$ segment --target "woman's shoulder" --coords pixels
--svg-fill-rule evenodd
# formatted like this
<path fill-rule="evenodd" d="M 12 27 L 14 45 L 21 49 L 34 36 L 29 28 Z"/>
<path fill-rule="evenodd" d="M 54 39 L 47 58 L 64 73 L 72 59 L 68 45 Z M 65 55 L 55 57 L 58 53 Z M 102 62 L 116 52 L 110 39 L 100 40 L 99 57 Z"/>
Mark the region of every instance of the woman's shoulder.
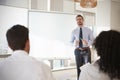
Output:
<path fill-rule="evenodd" d="M 81 71 L 80 76 L 80 80 L 85 80 L 83 79 L 88 80 L 109 80 L 109 77 L 104 73 L 100 71 L 99 72 L 99 68 L 98 64 L 94 63 L 90 64 L 91 63 L 88 63 L 86 64 L 81 67 L 80 66 Z"/>
<path fill-rule="evenodd" d="M 98 65 L 95 63 L 89 64 L 91 63 L 88 63 L 79 68 L 82 70 L 86 70 L 89 71 L 87 70 L 91 71 L 91 69 L 93 73 L 93 69 L 94 70 L 98 71 Z"/>

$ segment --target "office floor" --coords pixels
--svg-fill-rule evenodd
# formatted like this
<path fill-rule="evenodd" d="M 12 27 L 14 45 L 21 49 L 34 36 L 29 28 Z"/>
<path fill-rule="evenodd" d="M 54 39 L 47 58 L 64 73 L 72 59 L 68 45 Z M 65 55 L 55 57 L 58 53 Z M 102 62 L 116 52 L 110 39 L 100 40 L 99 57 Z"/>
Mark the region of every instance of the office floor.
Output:
<path fill-rule="evenodd" d="M 76 75 L 77 77 L 76 73 L 77 75 L 76 71 L 76 68 L 72 68 L 70 69 L 66 69 L 55 71 L 52 72 L 55 79 L 56 80 L 76 80 Z"/>

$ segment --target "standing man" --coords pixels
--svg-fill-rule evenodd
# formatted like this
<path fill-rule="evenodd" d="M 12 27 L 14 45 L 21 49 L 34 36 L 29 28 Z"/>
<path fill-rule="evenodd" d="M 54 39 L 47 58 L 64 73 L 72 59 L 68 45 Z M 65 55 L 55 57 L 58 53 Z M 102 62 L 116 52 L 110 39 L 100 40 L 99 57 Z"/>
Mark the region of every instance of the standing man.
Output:
<path fill-rule="evenodd" d="M 54 80 L 52 75 L 51 70 L 47 65 L 33 58 L 28 55 L 29 54 L 30 46 L 29 36 L 29 32 L 28 28 L 25 27 L 21 25 L 15 25 L 9 29 L 8 30 L 6 34 L 9 47 L 13 50 L 13 51 L 12 55 L 4 60 L 0 61 L 0 80 Z"/>
<path fill-rule="evenodd" d="M 92 32 L 89 28 L 85 27 L 83 21 L 84 23 L 84 19 L 82 15 L 77 15 L 76 18 L 77 23 L 78 27 L 72 31 L 71 40 L 72 43 L 75 43 L 76 48 L 74 52 L 75 54 L 76 63 L 77 69 L 77 80 L 79 80 L 79 76 L 81 71 L 80 68 L 82 65 L 88 62 L 91 62 L 91 52 L 89 47 L 93 42 L 94 37 L 93 39 L 93 33 Z"/>

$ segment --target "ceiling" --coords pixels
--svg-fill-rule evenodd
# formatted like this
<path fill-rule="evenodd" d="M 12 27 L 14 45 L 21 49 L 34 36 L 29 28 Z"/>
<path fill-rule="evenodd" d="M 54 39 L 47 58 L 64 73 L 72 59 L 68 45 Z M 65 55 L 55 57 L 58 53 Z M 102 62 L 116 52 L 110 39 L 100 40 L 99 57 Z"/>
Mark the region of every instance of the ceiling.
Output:
<path fill-rule="evenodd" d="M 74 2 L 80 2 L 82 0 L 74 0 Z M 119 1 L 120 3 L 120 0 L 111 0 L 114 1 Z M 99 1 L 105 1 L 103 0 L 96 0 Z"/>
<path fill-rule="evenodd" d="M 82 0 L 73 0 L 76 2 L 80 2 Z M 111 1 L 120 2 L 120 0 L 113 0 Z M 99 1 L 105 1 L 103 0 L 96 0 Z"/>

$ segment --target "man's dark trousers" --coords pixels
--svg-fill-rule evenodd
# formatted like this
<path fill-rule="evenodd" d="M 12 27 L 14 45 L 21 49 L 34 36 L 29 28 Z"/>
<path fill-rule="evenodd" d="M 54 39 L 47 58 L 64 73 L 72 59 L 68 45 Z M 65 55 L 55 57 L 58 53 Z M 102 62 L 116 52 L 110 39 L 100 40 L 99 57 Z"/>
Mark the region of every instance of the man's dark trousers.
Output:
<path fill-rule="evenodd" d="M 76 48 L 74 54 L 75 52 L 75 57 L 77 70 L 77 80 L 79 80 L 79 76 L 81 71 L 80 68 L 82 65 L 88 62 L 92 63 L 91 62 L 91 52 L 89 47 L 88 47 L 83 50 L 78 49 L 80 48 Z"/>

